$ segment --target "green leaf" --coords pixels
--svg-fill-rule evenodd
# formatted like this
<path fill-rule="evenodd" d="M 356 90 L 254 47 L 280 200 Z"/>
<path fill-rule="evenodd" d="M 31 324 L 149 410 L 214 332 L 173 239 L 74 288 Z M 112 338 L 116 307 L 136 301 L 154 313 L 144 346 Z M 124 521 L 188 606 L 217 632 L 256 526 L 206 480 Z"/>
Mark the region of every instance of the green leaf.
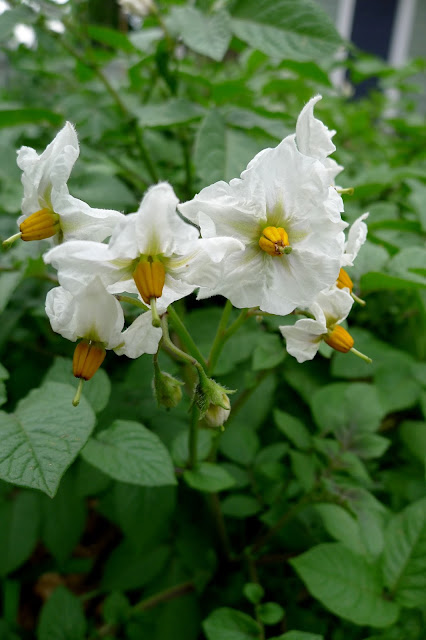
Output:
<path fill-rule="evenodd" d="M 257 612 L 260 619 L 264 624 L 269 625 L 274 625 L 281 621 L 284 616 L 284 609 L 277 603 L 270 602 L 259 605 Z"/>
<path fill-rule="evenodd" d="M 0 312 L 2 312 L 6 307 L 9 301 L 23 277 L 22 272 L 18 271 L 13 271 L 0 274 Z"/>
<path fill-rule="evenodd" d="M 300 484 L 306 492 L 310 491 L 315 485 L 317 468 L 318 464 L 314 455 L 292 450 L 290 452 L 291 463 L 293 472 Z"/>
<path fill-rule="evenodd" d="M 14 414 L 0 413 L 0 436 L 2 443 L 0 462 L 0 478 L 12 483 L 42 490 L 51 497 L 55 495 L 60 479 L 84 445 L 95 424 L 95 415 L 84 397 L 77 409 L 70 404 L 76 390 L 68 385 L 56 383 L 48 383 L 40 388 L 30 392 L 27 397 L 20 401 Z"/>
<path fill-rule="evenodd" d="M 149 552 L 138 553 L 128 541 L 125 541 L 117 547 L 116 547 L 108 559 L 105 565 L 102 581 L 102 588 L 108 591 L 124 591 L 137 589 L 145 586 L 150 583 L 153 579 L 164 571 L 170 556 L 170 551 L 169 547 L 165 545 L 161 545 L 149 550 Z"/>
<path fill-rule="evenodd" d="M 12 498 L 0 503 L 0 575 L 5 576 L 21 566 L 30 556 L 37 543 L 39 533 L 40 513 L 39 496 L 29 491 L 21 491 Z"/>
<path fill-rule="evenodd" d="M 195 143 L 194 156 L 194 163 L 197 174 L 203 185 L 211 184 L 225 178 L 226 150 L 226 130 L 225 123 L 221 114 L 215 109 L 211 109 L 202 121 L 199 127 Z"/>
<path fill-rule="evenodd" d="M 57 127 L 61 125 L 64 119 L 62 114 L 55 113 L 49 110 L 40 108 L 23 108 L 19 109 L 8 110 L 6 109 L 0 110 L 0 128 L 27 125 L 25 124 L 47 123 Z"/>
<path fill-rule="evenodd" d="M 236 36 L 251 46 L 274 58 L 289 58 L 293 60 L 316 60 L 324 56 L 329 56 L 335 51 L 341 40 L 333 24 L 324 11 L 314 2 L 310 0 L 300 0 L 296 3 L 292 0 L 237 0 L 232 7 L 232 30 Z"/>
<path fill-rule="evenodd" d="M 66 561 L 79 541 L 84 529 L 86 521 L 86 510 L 85 501 L 75 492 L 75 478 L 74 469 L 70 469 L 64 477 L 56 494 L 53 499 L 43 496 L 43 515 L 42 540 L 59 564 L 63 566 Z"/>
<path fill-rule="evenodd" d="M 426 499 L 423 499 L 409 506 L 391 520 L 385 534 L 385 544 L 383 558 L 383 573 L 386 586 L 390 589 L 394 596 L 396 601 L 405 607 L 421 607 L 424 602 L 424 596 L 426 585 Z"/>
<path fill-rule="evenodd" d="M 86 398 L 96 413 L 101 411 L 107 406 L 111 391 L 111 384 L 107 374 L 101 367 L 91 379 L 85 382 L 82 395 Z M 57 357 L 46 374 L 43 382 L 54 381 L 74 385 L 76 380 L 72 372 L 72 360 L 67 358 Z"/>
<path fill-rule="evenodd" d="M 420 386 L 419 384 L 405 367 L 391 367 L 385 365 L 378 367 L 375 376 L 375 384 L 378 390 L 381 403 L 386 413 L 403 410 L 416 405 L 420 394 Z"/>
<path fill-rule="evenodd" d="M 295 446 L 300 449 L 308 449 L 312 446 L 310 432 L 301 421 L 293 416 L 277 409 L 274 412 L 274 417 L 275 423 L 278 428 L 291 442 Z"/>
<path fill-rule="evenodd" d="M 109 624 L 121 624 L 126 622 L 130 616 L 131 610 L 131 606 L 128 600 L 124 594 L 118 591 L 114 591 L 106 597 L 102 605 L 102 612 L 104 620 Z"/>
<path fill-rule="evenodd" d="M 351 439 L 360 433 L 373 432 L 378 428 L 384 412 L 379 400 L 377 392 L 374 386 L 364 383 L 333 383 L 322 388 L 315 392 L 311 400 L 311 407 L 315 420 L 323 434 L 333 432 L 339 435 L 351 434 Z"/>
<path fill-rule="evenodd" d="M 177 435 L 172 444 L 172 458 L 177 466 L 186 467 L 189 460 L 189 430 L 187 429 Z M 199 430 L 197 441 L 197 460 L 203 460 L 210 454 L 214 432 L 210 430 Z"/>
<path fill-rule="evenodd" d="M 172 31 L 180 36 L 187 47 L 198 53 L 209 57 L 217 61 L 222 60 L 228 48 L 231 39 L 230 20 L 229 15 L 225 10 L 220 10 L 206 15 L 194 7 L 189 6 L 185 7 L 178 7 L 174 6 L 171 10 L 168 22 Z"/>
<path fill-rule="evenodd" d="M 184 472 L 184 478 L 188 485 L 194 489 L 205 492 L 218 492 L 229 488 L 234 485 L 235 482 L 233 478 L 227 471 L 216 464 L 205 462 L 201 462 L 194 470 L 188 470 Z"/>
<path fill-rule="evenodd" d="M 399 609 L 397 604 L 383 599 L 380 575 L 377 569 L 339 543 L 326 543 L 314 547 L 305 553 L 290 561 L 292 565 L 305 583 L 311 594 L 333 613 L 358 625 L 369 625 L 375 627 L 383 627 L 393 624 L 398 617 Z"/>
<path fill-rule="evenodd" d="M 417 421 L 405 420 L 399 427 L 399 435 L 412 454 L 424 464 L 426 463 L 426 421 Z"/>
<path fill-rule="evenodd" d="M 255 620 L 246 614 L 230 608 L 225 607 L 214 610 L 202 624 L 207 640 L 258 640 L 260 631 L 259 627 Z"/>
<path fill-rule="evenodd" d="M 230 517 L 245 519 L 246 518 L 254 515 L 261 510 L 261 506 L 257 500 L 254 497 L 242 494 L 238 495 L 234 494 L 226 497 L 222 503 L 222 512 L 226 515 Z"/>
<path fill-rule="evenodd" d="M 361 276 L 360 286 L 363 294 L 377 291 L 386 290 L 413 289 L 425 288 L 426 284 L 417 280 L 405 278 L 377 272 L 370 272 Z"/>
<path fill-rule="evenodd" d="M 302 631 L 292 630 L 278 637 L 271 639 L 272 640 L 324 640 L 323 636 Z"/>
<path fill-rule="evenodd" d="M 81 601 L 63 586 L 59 586 L 55 590 L 45 604 L 41 612 L 37 633 L 37 640 L 71 640 L 84 640 L 86 632 L 86 622 Z"/>
<path fill-rule="evenodd" d="M 253 604 L 258 604 L 262 599 L 264 595 L 264 589 L 259 583 L 246 583 L 243 588 L 243 592 L 246 598 Z"/>
<path fill-rule="evenodd" d="M 282 341 L 278 335 L 270 334 L 263 334 L 260 337 L 253 353 L 252 368 L 254 371 L 258 371 L 273 368 L 282 362 L 286 354 Z"/>
<path fill-rule="evenodd" d="M 364 556 L 365 552 L 360 535 L 359 526 L 355 518 L 345 509 L 339 505 L 326 503 L 315 505 L 315 509 L 321 516 L 324 526 L 329 534 L 338 541 L 342 543 L 352 551 L 360 554 Z"/>
<path fill-rule="evenodd" d="M 120 481 L 143 486 L 159 486 L 176 484 L 171 458 L 166 448 L 157 436 L 141 424 L 134 421 L 116 420 L 110 428 L 101 432 L 94 438 L 90 439 L 82 452 L 83 459 L 113 478 Z"/>
<path fill-rule="evenodd" d="M 230 459 L 243 465 L 248 465 L 253 461 L 260 446 L 258 436 L 252 429 L 248 429 L 246 424 L 238 422 L 234 422 L 230 428 L 226 429 L 221 436 L 219 445 L 222 452 Z"/>
<path fill-rule="evenodd" d="M 115 49 L 120 49 L 128 53 L 134 52 L 135 48 L 126 35 L 120 31 L 103 26 L 93 25 L 87 25 L 87 34 L 91 39 Z"/>
<path fill-rule="evenodd" d="M 170 125 L 185 124 L 202 117 L 204 110 L 196 103 L 183 99 L 176 98 L 156 104 L 149 104 L 136 108 L 135 113 L 141 126 L 150 128 L 155 127 L 169 127 Z"/>

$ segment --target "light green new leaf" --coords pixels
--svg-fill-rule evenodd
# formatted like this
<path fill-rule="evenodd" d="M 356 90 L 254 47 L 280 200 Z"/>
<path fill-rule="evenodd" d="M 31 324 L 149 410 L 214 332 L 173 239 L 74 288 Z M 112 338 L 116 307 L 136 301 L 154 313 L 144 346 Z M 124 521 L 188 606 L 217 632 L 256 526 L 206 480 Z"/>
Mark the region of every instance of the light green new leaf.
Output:
<path fill-rule="evenodd" d="M 271 57 L 280 58 L 289 58 L 293 60 L 316 60 L 322 56 L 329 56 L 335 51 L 341 40 L 333 24 L 326 14 L 317 3 L 309 0 L 258 0 L 237 0 L 231 8 L 232 18 L 232 29 L 235 35 L 253 48 L 258 49 Z"/>
<path fill-rule="evenodd" d="M 55 494 L 61 478 L 87 440 L 95 424 L 95 416 L 89 404 L 83 399 L 77 408 L 73 407 L 71 402 L 76 390 L 72 386 L 56 383 L 48 383 L 40 388 L 30 392 L 27 397 L 20 401 L 14 414 L 0 413 L 0 437 L 2 444 L 0 456 L 0 478 L 12 483 L 42 490 L 52 498 Z"/>
<path fill-rule="evenodd" d="M 216 464 L 205 462 L 201 462 L 195 469 L 185 471 L 183 475 L 185 480 L 190 487 L 197 490 L 207 492 L 218 492 L 229 488 L 235 484 L 235 480 L 227 471 Z"/>
<path fill-rule="evenodd" d="M 168 21 L 170 29 L 181 37 L 185 45 L 190 49 L 198 53 L 209 57 L 217 61 L 221 61 L 226 53 L 231 38 L 230 21 L 229 14 L 223 10 L 207 15 L 194 7 L 188 6 L 172 7 Z"/>
<path fill-rule="evenodd" d="M 246 614 L 230 608 L 224 607 L 214 610 L 203 623 L 203 628 L 208 640 L 249 640 L 258 639 L 260 631 L 259 627 L 255 620 Z"/>
<path fill-rule="evenodd" d="M 373 565 L 369 564 L 360 556 L 354 554 L 348 549 L 339 543 L 326 543 L 314 547 L 290 562 L 306 585 L 311 594 L 333 613 L 359 625 L 368 625 L 376 627 L 383 627 L 393 624 L 398 616 L 399 608 L 396 603 L 385 600 L 382 596 L 382 586 L 379 573 Z"/>
<path fill-rule="evenodd" d="M 58 586 L 47 601 L 42 610 L 40 617 L 37 633 L 37 640 L 53 640 L 84 640 L 86 631 L 86 621 L 80 600 L 63 586 Z"/>
<path fill-rule="evenodd" d="M 90 439 L 82 452 L 83 459 L 113 478 L 120 481 L 143 486 L 159 486 L 176 484 L 172 462 L 168 451 L 157 435 L 138 422 L 117 420 L 108 429 L 101 432 L 94 438 Z"/>
<path fill-rule="evenodd" d="M 408 507 L 392 519 L 385 533 L 385 544 L 383 558 L 383 573 L 386 586 L 391 590 L 397 602 L 406 607 L 423 607 L 426 587 L 426 499 L 422 499 Z"/>

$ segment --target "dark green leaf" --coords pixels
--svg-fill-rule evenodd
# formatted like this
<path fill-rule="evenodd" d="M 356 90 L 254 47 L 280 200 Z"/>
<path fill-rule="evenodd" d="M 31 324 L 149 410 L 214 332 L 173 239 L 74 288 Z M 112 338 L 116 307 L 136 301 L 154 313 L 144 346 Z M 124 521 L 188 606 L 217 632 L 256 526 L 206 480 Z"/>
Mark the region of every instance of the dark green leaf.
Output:
<path fill-rule="evenodd" d="M 5 576 L 15 570 L 26 561 L 31 554 L 38 540 L 40 520 L 40 511 L 39 496 L 29 491 L 21 491 L 12 498 L 0 503 L 0 520 L 1 524 L 0 531 L 0 575 Z"/>
<path fill-rule="evenodd" d="M 246 614 L 233 609 L 226 607 L 214 610 L 203 623 L 203 628 L 208 640 L 249 640 L 258 639 L 260 630 L 258 624 L 251 617 Z"/>
<path fill-rule="evenodd" d="M 300 420 L 289 414 L 276 409 L 274 412 L 275 423 L 279 430 L 290 440 L 292 444 L 301 449 L 309 449 L 311 446 L 311 437 L 309 432 L 305 426 Z"/>
<path fill-rule="evenodd" d="M 86 632 L 86 622 L 82 605 L 79 599 L 64 587 L 58 586 L 55 590 L 45 604 L 41 612 L 37 634 L 37 640 L 71 640 L 84 640 Z"/>
<path fill-rule="evenodd" d="M 57 127 L 63 123 L 63 115 L 56 113 L 46 109 L 36 108 L 24 108 L 20 109 L 6 110 L 7 109 L 0 110 L 0 128 L 27 125 L 38 123 L 47 123 Z"/>
<path fill-rule="evenodd" d="M 91 380 L 85 382 L 83 389 L 83 395 L 88 401 L 96 413 L 101 412 L 107 405 L 111 390 L 111 384 L 107 374 L 101 367 L 96 373 Z M 72 371 L 72 360 L 60 357 L 57 357 L 48 371 L 43 382 L 53 381 L 72 385 L 77 383 Z"/>
<path fill-rule="evenodd" d="M 229 488 L 234 485 L 234 480 L 230 474 L 227 471 L 216 464 L 205 462 L 201 462 L 194 470 L 188 470 L 184 472 L 184 478 L 188 485 L 194 489 L 205 492 L 218 492 Z"/>

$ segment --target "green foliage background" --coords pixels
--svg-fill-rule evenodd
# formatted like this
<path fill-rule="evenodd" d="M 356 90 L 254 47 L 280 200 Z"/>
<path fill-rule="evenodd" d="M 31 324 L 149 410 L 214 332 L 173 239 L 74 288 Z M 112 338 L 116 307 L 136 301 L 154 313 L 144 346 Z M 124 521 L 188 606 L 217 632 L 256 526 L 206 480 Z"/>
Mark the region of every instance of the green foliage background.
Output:
<path fill-rule="evenodd" d="M 312 0 L 235 0 L 231 2 L 160 2 L 158 10 L 132 31 L 114 4 L 76 1 L 63 6 L 40 0 L 37 10 L 16 1 L 0 18 L 0 41 L 6 73 L 1 87 L 0 138 L 1 237 L 15 233 L 22 192 L 14 151 L 24 143 L 41 151 L 67 119 L 76 124 L 82 151 L 69 185 L 72 193 L 95 206 L 134 212 L 147 186 L 167 179 L 183 201 L 214 181 L 238 176 L 255 153 L 292 132 L 303 103 L 319 92 L 325 97 L 316 107 L 318 117 L 337 132 L 335 157 L 345 168 L 342 187 L 355 186 L 355 195 L 345 201 L 348 222 L 369 210 L 369 235 L 350 274 L 367 306 L 352 309 L 350 324 L 357 348 L 373 358 L 372 365 L 324 347 L 316 360 L 300 365 L 286 354 L 277 330 L 283 318 L 249 319 L 227 344 L 213 374 L 223 384 L 238 391 L 225 432 L 200 431 L 197 467 L 188 467 L 188 400 L 172 411 L 156 407 L 152 393 L 152 363 L 149 355 L 133 361 L 108 355 L 104 368 L 87 384 L 79 410 L 70 407 L 75 385 L 69 362 L 74 346 L 52 332 L 44 311 L 44 295 L 55 283 L 55 275 L 42 263 L 40 243 L 18 244 L 0 256 L 0 401 L 0 522 L 1 638 L 171 640 L 422 640 L 426 630 L 426 434 L 425 233 L 426 229 L 425 132 L 423 117 L 417 112 L 411 76 L 425 67 L 419 60 L 398 71 L 356 50 L 345 64 L 352 84 L 376 76 L 381 89 L 355 102 L 332 87 L 329 76 L 340 39 L 329 19 Z M 176 305 L 200 351 L 207 357 L 221 317 L 222 298 L 200 304 L 191 299 Z M 33 26 L 37 47 L 12 46 L 11 35 L 17 22 Z M 161 368 L 191 383 L 191 373 L 161 353 Z M 65 34 L 52 31 L 49 20 L 63 20 Z M 385 89 L 399 89 L 399 100 L 391 103 Z"/>

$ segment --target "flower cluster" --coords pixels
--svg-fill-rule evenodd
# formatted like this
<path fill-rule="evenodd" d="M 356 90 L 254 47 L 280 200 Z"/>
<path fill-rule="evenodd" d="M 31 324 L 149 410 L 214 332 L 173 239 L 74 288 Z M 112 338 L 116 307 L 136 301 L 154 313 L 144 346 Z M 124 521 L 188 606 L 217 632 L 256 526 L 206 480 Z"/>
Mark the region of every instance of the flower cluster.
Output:
<path fill-rule="evenodd" d="M 206 187 L 190 201 L 180 204 L 171 186 L 164 181 L 149 188 L 136 212 L 126 215 L 116 211 L 96 209 L 70 195 L 67 182 L 80 150 L 74 128 L 68 122 L 40 157 L 32 148 L 24 147 L 18 152 L 18 164 L 23 172 L 24 197 L 18 233 L 5 243 L 20 238 L 25 241 L 51 238 L 54 245 L 44 256 L 45 262 L 57 269 L 60 286 L 50 290 L 45 306 L 53 330 L 77 343 L 74 355 L 74 374 L 82 380 L 91 378 L 104 359 L 106 348 L 134 359 L 144 353 L 156 353 L 165 330 L 162 321 L 172 303 L 197 290 L 199 299 L 221 294 L 239 308 L 255 308 L 265 313 L 283 316 L 290 314 L 306 316 L 293 325 L 280 327 L 288 352 L 301 362 L 314 357 L 322 340 L 338 351 L 354 350 L 352 337 L 340 324 L 347 316 L 355 298 L 352 282 L 344 267 L 351 265 L 366 237 L 365 214 L 353 224 L 346 238 L 341 192 L 333 182 L 342 168 L 328 156 L 335 150 L 331 131 L 312 114 L 319 95 L 306 105 L 298 117 L 295 134 L 287 137 L 276 147 L 265 149 L 255 156 L 240 176 L 229 183 L 221 181 Z M 120 298 L 129 298 L 145 310 L 125 330 Z M 228 403 L 217 403 L 226 419 L 229 409 Z"/>

